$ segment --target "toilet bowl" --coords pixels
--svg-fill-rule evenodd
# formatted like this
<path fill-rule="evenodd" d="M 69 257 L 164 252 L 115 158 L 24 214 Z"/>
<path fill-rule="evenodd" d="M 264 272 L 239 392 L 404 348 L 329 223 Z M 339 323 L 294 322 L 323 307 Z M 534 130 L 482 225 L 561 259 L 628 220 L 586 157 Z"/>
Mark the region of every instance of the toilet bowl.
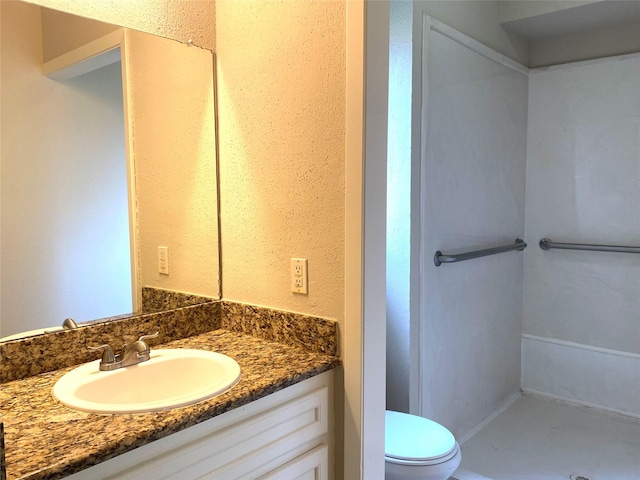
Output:
<path fill-rule="evenodd" d="M 386 411 L 385 424 L 385 480 L 402 480 L 406 479 L 425 480 L 447 480 L 459 466 L 461 459 L 460 449 L 453 435 L 442 425 L 422 417 L 394 411 Z"/>

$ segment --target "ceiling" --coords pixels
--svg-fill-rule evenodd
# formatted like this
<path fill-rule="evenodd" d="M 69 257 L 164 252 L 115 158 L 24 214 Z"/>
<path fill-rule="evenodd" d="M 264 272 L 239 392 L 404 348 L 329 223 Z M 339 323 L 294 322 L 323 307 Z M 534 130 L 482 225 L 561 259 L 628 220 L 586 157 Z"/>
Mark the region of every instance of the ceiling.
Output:
<path fill-rule="evenodd" d="M 571 2 L 558 2 L 563 8 L 556 11 L 524 17 L 501 23 L 506 30 L 520 35 L 529 40 L 536 40 L 561 35 L 571 34 L 632 24 L 640 22 L 640 0 L 602 0 L 586 4 L 576 2 L 576 6 L 566 8 Z M 549 6 L 548 2 L 542 2 Z"/>

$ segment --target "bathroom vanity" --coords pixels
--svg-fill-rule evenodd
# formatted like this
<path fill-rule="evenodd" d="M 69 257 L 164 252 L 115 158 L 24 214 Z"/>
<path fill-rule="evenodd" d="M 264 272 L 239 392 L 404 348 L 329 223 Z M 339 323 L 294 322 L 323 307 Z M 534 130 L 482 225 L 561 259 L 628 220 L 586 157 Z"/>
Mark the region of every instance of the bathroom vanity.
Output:
<path fill-rule="evenodd" d="M 332 372 L 326 372 L 317 376 L 191 427 L 68 477 L 69 480 L 117 479 L 122 480 L 181 478 L 179 479 L 253 479 L 257 478 L 280 479 L 303 478 L 329 479 L 329 454 L 332 438 L 329 431 L 330 419 L 330 395 Z"/>
<path fill-rule="evenodd" d="M 68 367 L 2 384 L 0 398 L 5 428 L 7 479 L 58 479 L 199 478 L 294 478 L 309 472 L 315 478 L 332 478 L 333 425 L 332 416 L 332 370 L 340 364 L 337 357 L 222 328 L 153 347 L 158 348 L 192 348 L 219 352 L 234 358 L 241 367 L 241 379 L 237 385 L 217 397 L 189 406 L 159 412 L 107 415 L 82 412 L 65 407 L 52 399 L 51 390 L 56 381 L 74 367 Z"/>

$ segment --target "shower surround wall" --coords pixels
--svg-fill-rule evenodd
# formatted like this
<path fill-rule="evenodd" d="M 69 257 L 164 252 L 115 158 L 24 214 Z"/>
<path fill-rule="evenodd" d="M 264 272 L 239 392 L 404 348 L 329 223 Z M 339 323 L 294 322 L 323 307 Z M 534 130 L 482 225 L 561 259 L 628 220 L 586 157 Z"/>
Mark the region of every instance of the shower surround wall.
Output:
<path fill-rule="evenodd" d="M 419 408 L 412 411 L 445 425 L 462 441 L 486 419 L 519 394 L 523 261 L 522 252 L 513 252 L 435 267 L 432 260 L 434 252 L 454 253 L 513 243 L 524 234 L 527 102 L 528 77 L 526 69 L 452 29 L 425 16 L 426 54 L 426 75 L 422 79 L 424 148 L 422 161 L 421 236 L 422 263 L 420 287 L 420 325 L 411 326 L 419 329 L 420 358 Z"/>
<path fill-rule="evenodd" d="M 542 251 L 536 243 L 545 236 L 557 242 L 633 245 L 640 245 L 640 61 L 640 54 L 565 65 L 530 71 L 526 212 L 526 239 L 531 245 L 525 252 L 523 315 L 522 389 L 640 416 L 640 255 L 566 250 Z"/>

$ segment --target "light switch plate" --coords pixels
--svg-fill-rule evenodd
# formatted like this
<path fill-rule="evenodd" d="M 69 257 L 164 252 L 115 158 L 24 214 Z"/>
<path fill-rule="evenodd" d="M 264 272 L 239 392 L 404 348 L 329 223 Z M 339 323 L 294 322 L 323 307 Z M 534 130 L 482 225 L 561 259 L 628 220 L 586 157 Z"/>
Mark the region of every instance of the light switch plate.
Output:
<path fill-rule="evenodd" d="M 168 247 L 164 246 L 158 246 L 158 273 L 168 275 L 169 273 Z"/>

